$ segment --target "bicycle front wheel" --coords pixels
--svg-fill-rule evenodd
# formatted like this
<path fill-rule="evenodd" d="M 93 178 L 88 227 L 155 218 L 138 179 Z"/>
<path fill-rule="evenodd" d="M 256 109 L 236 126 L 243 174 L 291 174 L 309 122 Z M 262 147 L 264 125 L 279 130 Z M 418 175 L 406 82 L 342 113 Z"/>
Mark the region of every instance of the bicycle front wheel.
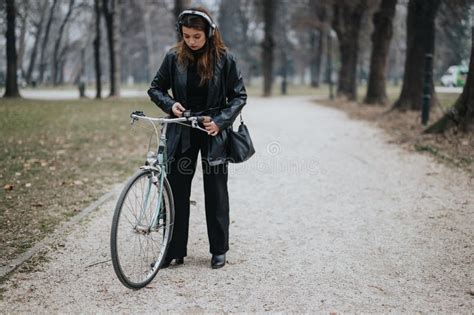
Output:
<path fill-rule="evenodd" d="M 114 269 L 120 281 L 128 288 L 139 289 L 151 282 L 156 275 L 165 256 L 172 233 L 174 218 L 174 205 L 170 185 L 164 177 L 162 186 L 160 182 L 160 175 L 156 170 L 144 169 L 139 171 L 128 181 L 117 202 L 111 228 L 111 256 Z"/>

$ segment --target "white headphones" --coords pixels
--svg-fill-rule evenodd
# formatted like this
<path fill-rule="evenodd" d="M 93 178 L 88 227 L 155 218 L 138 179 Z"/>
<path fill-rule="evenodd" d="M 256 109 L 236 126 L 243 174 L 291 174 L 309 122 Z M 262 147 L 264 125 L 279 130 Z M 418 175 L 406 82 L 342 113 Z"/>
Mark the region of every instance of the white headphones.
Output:
<path fill-rule="evenodd" d="M 178 32 L 182 37 L 182 28 L 183 20 L 184 16 L 189 15 L 194 15 L 199 16 L 203 18 L 208 22 L 209 26 L 209 31 L 207 35 L 207 39 L 213 36 L 217 27 L 217 26 L 207 14 L 203 12 L 195 10 L 185 10 L 179 14 L 176 24 L 177 33 Z"/>

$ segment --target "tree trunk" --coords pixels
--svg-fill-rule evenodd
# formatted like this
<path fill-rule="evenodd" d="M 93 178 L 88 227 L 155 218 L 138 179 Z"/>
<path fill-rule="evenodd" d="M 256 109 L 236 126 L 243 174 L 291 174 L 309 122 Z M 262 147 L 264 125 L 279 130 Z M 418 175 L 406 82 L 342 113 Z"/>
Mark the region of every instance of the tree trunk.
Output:
<path fill-rule="evenodd" d="M 192 0 L 175 0 L 174 3 L 174 11 L 175 19 L 176 21 L 179 15 L 183 10 L 191 8 Z M 181 39 L 179 34 L 176 34 L 178 40 L 180 40 Z"/>
<path fill-rule="evenodd" d="M 472 27 L 471 52 L 469 68 L 465 86 L 462 93 L 455 103 L 451 110 L 424 132 L 428 133 L 441 133 L 451 128 L 455 127 L 464 132 L 474 132 L 474 26 Z"/>
<path fill-rule="evenodd" d="M 23 7 L 22 13 L 20 16 L 21 23 L 20 26 L 20 35 L 18 40 L 19 42 L 19 46 L 17 54 L 17 64 L 20 71 L 21 69 L 21 73 L 23 77 L 23 79 L 26 75 L 23 65 L 23 59 L 25 54 L 26 46 L 26 39 L 25 41 L 27 31 L 28 21 L 29 8 L 28 3 L 25 1 L 21 3 Z"/>
<path fill-rule="evenodd" d="M 425 55 L 434 51 L 435 21 L 436 13 L 441 0 L 424 1 L 426 0 L 410 0 L 408 7 L 407 26 L 407 47 L 402 90 L 399 99 L 394 103 L 394 108 L 402 110 L 420 110 L 423 96 L 423 83 L 425 67 Z M 431 95 L 434 91 L 434 85 L 431 81 Z M 431 97 L 432 102 L 435 98 Z"/>
<path fill-rule="evenodd" d="M 103 10 L 106 23 L 107 34 L 107 38 L 109 49 L 110 71 L 109 75 L 110 79 L 110 97 L 120 97 L 120 83 L 121 79 L 120 74 L 120 56 L 119 52 L 120 44 L 120 0 L 103 0 Z"/>
<path fill-rule="evenodd" d="M 86 98 L 85 92 L 86 82 L 85 68 L 86 66 L 86 56 L 85 58 L 86 53 L 86 49 L 85 47 L 81 49 L 81 68 L 79 74 L 78 84 L 79 94 L 79 98 Z"/>
<path fill-rule="evenodd" d="M 322 59 L 324 48 L 324 39 L 326 36 L 326 31 L 322 26 L 318 31 L 317 42 L 316 46 L 316 36 L 315 32 L 312 32 L 311 37 L 311 41 L 312 51 L 314 51 L 314 54 L 312 54 L 310 67 L 311 71 L 311 87 L 319 87 L 320 85 L 321 69 Z"/>
<path fill-rule="evenodd" d="M 192 0 L 175 0 L 174 3 L 174 13 L 176 21 L 179 15 L 182 11 L 190 8 L 192 3 Z"/>
<path fill-rule="evenodd" d="M 144 31 L 146 48 L 147 64 L 148 69 L 147 74 L 147 82 L 150 82 L 154 75 L 157 67 L 154 62 L 153 53 L 155 51 L 153 43 L 153 28 L 152 30 L 153 23 L 153 19 L 150 19 L 150 11 L 146 7 L 146 3 L 143 14 L 144 22 Z"/>
<path fill-rule="evenodd" d="M 57 77 L 58 84 L 63 84 L 64 82 L 64 69 L 66 64 L 67 58 L 67 54 L 69 53 L 70 49 L 69 45 L 67 44 L 61 50 L 59 54 L 58 61 L 58 73 Z"/>
<path fill-rule="evenodd" d="M 34 25 L 36 30 L 34 34 L 34 42 L 30 59 L 30 61 L 27 72 L 26 77 L 26 82 L 31 85 L 32 80 L 32 76 L 34 69 L 36 61 L 38 50 L 38 49 L 42 34 L 46 12 L 47 5 L 48 1 L 47 0 L 43 0 L 41 8 L 41 12 L 40 21 L 36 24 Z"/>
<path fill-rule="evenodd" d="M 316 43 L 316 34 L 312 31 L 311 38 L 311 44 L 312 52 L 310 70 L 311 68 L 311 87 L 319 87 L 321 78 L 321 67 L 324 53 L 324 49 L 327 35 L 326 35 L 329 29 L 328 24 L 329 15 L 329 11 L 328 4 L 323 3 L 319 4 L 316 4 L 316 12 L 319 23 L 319 25 L 317 28 L 317 46 Z"/>
<path fill-rule="evenodd" d="M 327 82 L 329 86 L 329 97 L 332 101 L 334 99 L 333 84 L 333 69 L 332 62 L 333 58 L 332 43 L 331 33 L 332 32 L 328 31 L 326 37 L 327 35 L 326 42 L 327 42 L 326 49 L 327 57 L 326 78 Z"/>
<path fill-rule="evenodd" d="M 273 73 L 274 51 L 274 47 L 275 43 L 273 35 L 273 28 L 275 21 L 276 6 L 276 2 L 271 0 L 264 0 L 263 8 L 264 24 L 264 39 L 262 43 L 262 57 L 263 85 L 263 96 L 266 97 L 271 96 L 272 85 L 273 81 Z"/>
<path fill-rule="evenodd" d="M 372 34 L 372 48 L 369 79 L 366 97 L 364 102 L 368 104 L 384 104 L 387 102 L 386 83 L 386 76 L 387 60 L 389 52 L 390 43 L 393 33 L 393 28 L 392 23 L 396 9 L 397 0 L 382 0 L 379 10 L 374 14 L 373 18 L 374 30 Z"/>
<path fill-rule="evenodd" d="M 46 69 L 46 55 L 45 57 L 48 42 L 49 34 L 54 15 L 55 8 L 57 4 L 58 0 L 53 0 L 52 6 L 51 6 L 47 23 L 44 37 L 41 50 L 39 75 L 38 82 L 39 83 L 43 83 L 44 77 L 44 73 Z"/>
<path fill-rule="evenodd" d="M 59 29 L 57 38 L 55 42 L 54 50 L 53 54 L 52 73 L 52 80 L 54 85 L 58 85 L 59 81 L 58 69 L 60 68 L 59 53 L 61 42 L 62 36 L 64 32 L 64 29 L 72 13 L 74 5 L 75 0 L 70 0 L 69 5 L 69 7 L 66 15 Z"/>
<path fill-rule="evenodd" d="M 333 26 L 339 40 L 339 45 L 341 60 L 341 66 L 339 71 L 339 75 L 337 92 L 338 96 L 343 96 L 353 101 L 357 100 L 356 83 L 359 42 L 359 34 L 362 18 L 367 8 L 367 0 L 350 1 L 346 0 L 337 2 L 334 6 L 334 13 Z"/>
<path fill-rule="evenodd" d="M 96 37 L 95 37 L 93 45 L 94 47 L 94 59 L 96 79 L 96 99 L 100 99 L 102 97 L 101 93 L 102 89 L 101 79 L 102 73 L 100 56 L 101 34 L 101 16 L 100 7 L 101 5 L 100 0 L 94 0 L 95 16 Z"/>
<path fill-rule="evenodd" d="M 7 20 L 6 41 L 7 74 L 6 81 L 6 87 L 4 97 L 20 97 L 18 88 L 17 75 L 17 59 L 16 46 L 15 23 L 16 14 L 15 1 L 13 0 L 6 0 L 6 16 Z"/>
<path fill-rule="evenodd" d="M 238 1 L 237 12 L 238 20 L 241 31 L 241 47 L 249 47 L 250 43 L 249 36 L 249 29 L 250 21 L 247 13 L 251 4 L 251 0 Z M 251 54 L 249 49 L 241 49 L 241 54 L 244 62 L 243 63 L 244 68 L 247 69 L 244 73 L 245 73 L 244 78 L 246 85 L 250 86 L 254 68 L 253 64 L 254 60 Z"/>

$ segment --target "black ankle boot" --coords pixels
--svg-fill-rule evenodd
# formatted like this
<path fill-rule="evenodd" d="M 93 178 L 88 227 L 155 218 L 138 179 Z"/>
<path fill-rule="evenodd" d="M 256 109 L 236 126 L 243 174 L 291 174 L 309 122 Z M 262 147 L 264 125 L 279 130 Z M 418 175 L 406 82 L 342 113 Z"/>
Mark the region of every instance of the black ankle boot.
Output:
<path fill-rule="evenodd" d="M 184 264 L 184 257 L 180 257 L 180 258 L 165 258 L 161 264 L 160 269 L 166 268 L 170 266 L 170 265 L 173 260 L 173 259 L 175 260 L 175 264 L 178 265 Z"/>
<path fill-rule="evenodd" d="M 224 266 L 226 262 L 226 255 L 224 254 L 220 254 L 222 255 L 212 255 L 211 261 L 211 265 L 212 269 L 216 269 L 220 268 Z"/>

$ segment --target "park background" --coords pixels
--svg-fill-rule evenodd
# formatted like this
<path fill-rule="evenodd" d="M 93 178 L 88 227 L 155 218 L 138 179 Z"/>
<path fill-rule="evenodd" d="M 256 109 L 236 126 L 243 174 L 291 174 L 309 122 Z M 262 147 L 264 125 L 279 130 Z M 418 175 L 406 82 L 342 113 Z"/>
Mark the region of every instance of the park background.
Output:
<path fill-rule="evenodd" d="M 203 6 L 209 10 L 216 21 L 226 44 L 237 58 L 250 99 L 254 97 L 291 97 L 297 95 L 313 96 L 317 103 L 347 111 L 352 118 L 371 121 L 393 137 L 394 141 L 408 150 L 423 152 L 452 167 L 473 175 L 474 84 L 472 46 L 474 5 L 472 0 L 398 0 L 319 0 L 239 0 L 192 1 L 148 0 L 143 1 L 121 0 L 1 0 L 0 5 L 0 33 L 5 34 L 0 41 L 0 119 L 0 244 L 0 265 L 5 266 L 110 189 L 114 185 L 122 182 L 143 162 L 147 149 L 149 130 L 129 127 L 129 114 L 134 110 L 142 110 L 149 115 L 164 114 L 147 98 L 146 91 L 165 54 L 177 41 L 175 22 L 178 13 L 192 6 Z M 440 82 L 448 69 L 457 76 L 453 81 Z M 296 118 L 296 114 L 288 103 L 288 116 Z M 25 264 L 20 269 L 26 271 L 33 266 Z M 422 108 L 426 108 L 423 122 Z"/>

